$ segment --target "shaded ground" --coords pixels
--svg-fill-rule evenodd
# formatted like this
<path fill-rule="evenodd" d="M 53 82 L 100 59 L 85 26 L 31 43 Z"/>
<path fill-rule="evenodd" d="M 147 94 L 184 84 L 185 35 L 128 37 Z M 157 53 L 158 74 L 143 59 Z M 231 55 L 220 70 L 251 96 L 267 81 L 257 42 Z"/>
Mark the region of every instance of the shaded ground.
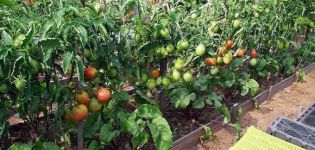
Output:
<path fill-rule="evenodd" d="M 303 108 L 306 109 L 312 104 L 315 103 L 315 71 L 313 71 L 306 76 L 306 81 L 302 83 L 295 83 L 281 92 L 275 95 L 274 97 L 260 105 L 260 110 L 251 111 L 243 115 L 241 122 L 241 128 L 245 129 L 251 125 L 252 125 L 261 130 L 265 131 L 270 124 L 279 116 L 287 116 L 294 119 L 300 114 Z M 236 137 L 236 133 L 234 129 L 230 127 L 226 127 L 221 130 L 215 133 L 210 141 L 203 144 L 199 144 L 193 149 L 202 150 L 227 150 L 234 144 Z M 246 131 L 244 129 L 242 134 Z"/>

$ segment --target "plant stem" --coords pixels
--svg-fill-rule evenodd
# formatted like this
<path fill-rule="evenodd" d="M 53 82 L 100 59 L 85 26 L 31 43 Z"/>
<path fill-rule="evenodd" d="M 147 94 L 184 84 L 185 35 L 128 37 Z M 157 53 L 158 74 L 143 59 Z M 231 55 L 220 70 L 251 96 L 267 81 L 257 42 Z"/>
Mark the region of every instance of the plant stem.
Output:
<path fill-rule="evenodd" d="M 77 130 L 78 128 L 77 137 L 77 149 L 79 150 L 83 150 L 83 121 L 80 121 L 78 124 Z"/>

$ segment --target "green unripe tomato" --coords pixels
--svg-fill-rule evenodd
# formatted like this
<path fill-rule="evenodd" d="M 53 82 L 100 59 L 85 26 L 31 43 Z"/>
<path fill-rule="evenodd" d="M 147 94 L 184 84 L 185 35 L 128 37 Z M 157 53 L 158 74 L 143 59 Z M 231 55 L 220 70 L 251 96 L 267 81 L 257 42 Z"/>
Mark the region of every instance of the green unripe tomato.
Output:
<path fill-rule="evenodd" d="M 149 79 L 146 84 L 146 87 L 150 90 L 152 90 L 156 88 L 157 84 L 155 80 L 153 79 Z"/>
<path fill-rule="evenodd" d="M 170 85 L 170 79 L 168 77 L 164 77 L 162 81 L 162 84 L 164 88 L 168 88 Z"/>
<path fill-rule="evenodd" d="M 206 50 L 206 49 L 205 45 L 201 43 L 202 44 L 200 44 L 196 47 L 196 51 L 195 52 L 197 56 L 203 56 L 205 54 Z"/>
<path fill-rule="evenodd" d="M 193 75 L 191 71 L 188 71 L 183 74 L 183 78 L 185 82 L 191 82 L 193 78 Z"/>
<path fill-rule="evenodd" d="M 169 54 L 173 53 L 174 49 L 174 46 L 172 44 L 168 44 L 166 48 L 166 50 Z"/>
<path fill-rule="evenodd" d="M 175 69 L 176 70 L 173 70 L 172 74 L 172 78 L 174 81 L 178 81 L 179 80 L 181 76 L 180 72 Z"/>
<path fill-rule="evenodd" d="M 170 38 L 170 33 L 169 29 L 165 28 L 161 30 L 160 29 L 160 33 L 163 38 L 166 39 Z"/>
<path fill-rule="evenodd" d="M 175 69 L 180 70 L 182 70 L 184 67 L 184 63 L 186 62 L 182 59 L 178 58 L 175 63 Z"/>

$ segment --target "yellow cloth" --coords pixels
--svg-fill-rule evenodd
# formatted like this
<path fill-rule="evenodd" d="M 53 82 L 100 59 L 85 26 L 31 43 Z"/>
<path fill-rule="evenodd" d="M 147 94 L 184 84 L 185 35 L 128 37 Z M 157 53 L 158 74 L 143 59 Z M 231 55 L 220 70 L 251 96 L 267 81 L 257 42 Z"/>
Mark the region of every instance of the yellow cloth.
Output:
<path fill-rule="evenodd" d="M 228 150 L 305 150 L 305 149 L 275 137 L 257 129 L 254 127 L 252 126 L 248 128 L 247 131 L 241 139 L 232 147 Z"/>

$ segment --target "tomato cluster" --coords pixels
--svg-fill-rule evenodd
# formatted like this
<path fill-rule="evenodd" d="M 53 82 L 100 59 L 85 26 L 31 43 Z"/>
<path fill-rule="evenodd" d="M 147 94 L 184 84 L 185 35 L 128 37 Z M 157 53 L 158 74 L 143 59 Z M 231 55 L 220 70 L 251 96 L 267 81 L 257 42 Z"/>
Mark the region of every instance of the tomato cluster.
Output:
<path fill-rule="evenodd" d="M 82 121 L 88 117 L 88 112 L 93 112 L 91 113 L 100 112 L 104 105 L 105 104 L 111 99 L 111 93 L 110 89 L 102 87 L 95 86 L 93 89 L 94 91 L 90 95 L 87 91 L 83 90 L 76 92 L 75 96 L 75 100 L 77 104 L 74 108 L 71 109 L 69 108 L 65 111 L 64 118 L 69 121 L 73 121 L 77 122 Z M 96 79 L 98 74 L 98 72 L 96 68 L 90 66 L 84 69 L 84 76 L 87 81 L 92 81 Z M 111 72 L 112 76 L 115 73 Z"/>

